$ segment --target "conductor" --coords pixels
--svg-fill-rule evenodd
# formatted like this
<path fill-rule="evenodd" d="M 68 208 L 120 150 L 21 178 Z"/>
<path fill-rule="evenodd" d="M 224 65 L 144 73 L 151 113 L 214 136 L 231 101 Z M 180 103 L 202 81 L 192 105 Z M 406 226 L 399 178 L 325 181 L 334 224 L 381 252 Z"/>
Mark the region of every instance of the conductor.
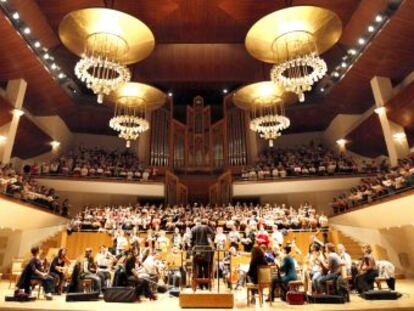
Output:
<path fill-rule="evenodd" d="M 212 229 L 207 225 L 207 220 L 200 220 L 198 217 L 195 221 L 195 225 L 191 231 L 191 242 L 193 253 L 193 290 L 195 290 L 196 284 L 199 283 L 202 290 L 203 285 L 211 285 L 211 276 L 213 255 L 213 251 L 212 242 L 214 239 L 214 233 Z"/>

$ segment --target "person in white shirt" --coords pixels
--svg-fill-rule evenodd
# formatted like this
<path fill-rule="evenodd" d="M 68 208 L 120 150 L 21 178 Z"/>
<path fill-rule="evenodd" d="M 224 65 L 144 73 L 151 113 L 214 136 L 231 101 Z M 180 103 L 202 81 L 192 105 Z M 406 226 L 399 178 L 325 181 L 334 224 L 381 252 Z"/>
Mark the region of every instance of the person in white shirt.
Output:
<path fill-rule="evenodd" d="M 379 275 L 380 277 L 384 277 L 388 286 L 390 290 L 395 290 L 395 267 L 391 262 L 384 260 L 377 260 L 376 263 L 377 267 L 379 271 Z"/>
<path fill-rule="evenodd" d="M 125 234 L 123 230 L 118 230 L 118 232 L 116 238 L 116 254 L 118 255 L 124 252 L 128 247 L 128 242 L 125 236 Z"/>
<path fill-rule="evenodd" d="M 163 252 L 167 252 L 168 248 L 170 244 L 170 242 L 166 235 L 165 231 L 160 231 L 159 234 L 159 236 L 156 241 L 156 250 Z"/>
<path fill-rule="evenodd" d="M 95 261 L 97 265 L 97 274 L 101 279 L 102 281 L 106 283 L 106 284 L 108 288 L 111 279 L 110 268 L 115 259 L 115 258 L 108 250 L 105 245 L 102 245 L 99 252 L 95 257 Z"/>
<path fill-rule="evenodd" d="M 223 232 L 223 228 L 221 227 L 217 227 L 217 232 L 214 239 L 214 244 L 215 244 L 217 249 L 220 250 L 224 250 L 226 238 L 225 234 Z"/>
<path fill-rule="evenodd" d="M 350 255 L 346 252 L 345 246 L 342 244 L 338 244 L 337 246 L 338 254 L 340 257 L 342 262 L 345 266 L 347 274 L 347 275 L 351 275 L 352 260 Z"/>
<path fill-rule="evenodd" d="M 279 231 L 277 225 L 274 225 L 273 228 L 273 232 L 271 236 L 271 239 L 273 247 L 278 249 L 283 245 L 284 239 L 282 232 Z"/>

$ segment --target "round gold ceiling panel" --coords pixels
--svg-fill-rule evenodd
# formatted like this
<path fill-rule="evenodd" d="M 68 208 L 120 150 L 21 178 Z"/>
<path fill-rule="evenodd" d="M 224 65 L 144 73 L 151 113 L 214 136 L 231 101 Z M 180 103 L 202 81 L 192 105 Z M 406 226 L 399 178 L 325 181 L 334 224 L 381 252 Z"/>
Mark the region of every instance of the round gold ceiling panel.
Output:
<path fill-rule="evenodd" d="M 59 26 L 59 36 L 63 44 L 71 51 L 80 57 L 85 52 L 89 39 L 97 34 L 105 34 L 119 38 L 120 43 L 122 41 L 126 47 L 118 60 L 125 65 L 135 63 L 147 57 L 152 51 L 155 44 L 155 40 L 152 32 L 145 24 L 136 18 L 128 14 L 115 10 L 104 8 L 87 8 L 74 11 L 66 15 L 61 22 Z"/>
<path fill-rule="evenodd" d="M 342 31 L 342 23 L 337 14 L 327 9 L 313 6 L 296 6 L 276 11 L 263 17 L 253 25 L 247 34 L 245 40 L 245 45 L 249 53 L 258 60 L 269 63 L 276 63 L 278 59 L 289 58 L 288 55 L 274 55 L 281 52 L 275 50 L 275 44 L 279 38 L 288 35 L 292 37 L 298 36 L 298 41 L 301 41 L 304 34 L 310 34 L 313 38 L 319 55 L 334 45 L 340 38 Z"/>
<path fill-rule="evenodd" d="M 129 82 L 117 89 L 108 97 L 108 101 L 112 103 L 123 103 L 127 105 L 134 105 L 138 107 L 141 105 L 145 105 L 146 111 L 150 111 L 155 110 L 162 107 L 166 103 L 167 99 L 167 95 L 159 89 L 149 85 L 141 83 L 135 82 Z"/>
<path fill-rule="evenodd" d="M 233 95 L 233 101 L 235 105 L 242 109 L 247 110 L 252 110 L 256 104 L 265 104 L 269 103 L 269 105 L 273 104 L 277 102 L 283 103 L 285 106 L 291 104 L 296 103 L 298 100 L 297 95 L 291 92 L 286 92 L 284 88 L 276 84 L 271 81 L 264 81 L 247 85 L 237 90 Z M 271 102 L 269 102 L 265 99 L 270 99 Z"/>

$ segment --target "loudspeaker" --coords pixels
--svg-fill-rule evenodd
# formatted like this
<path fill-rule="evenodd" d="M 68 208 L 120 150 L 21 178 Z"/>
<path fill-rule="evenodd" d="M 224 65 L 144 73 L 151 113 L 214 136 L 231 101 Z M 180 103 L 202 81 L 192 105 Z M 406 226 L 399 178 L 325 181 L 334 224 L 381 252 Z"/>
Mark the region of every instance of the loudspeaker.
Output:
<path fill-rule="evenodd" d="M 401 297 L 403 295 L 400 293 L 395 291 L 385 290 L 369 290 L 371 291 L 367 291 L 362 294 L 361 293 L 361 297 L 367 300 L 395 300 Z"/>
<path fill-rule="evenodd" d="M 68 293 L 66 296 L 66 300 L 67 302 L 80 301 L 95 301 L 99 300 L 99 292 L 86 293 L 80 292 L 78 293 Z"/>
<path fill-rule="evenodd" d="M 104 298 L 105 302 L 129 302 L 131 303 L 136 301 L 136 293 L 135 288 L 127 287 L 113 287 L 105 289 Z"/>

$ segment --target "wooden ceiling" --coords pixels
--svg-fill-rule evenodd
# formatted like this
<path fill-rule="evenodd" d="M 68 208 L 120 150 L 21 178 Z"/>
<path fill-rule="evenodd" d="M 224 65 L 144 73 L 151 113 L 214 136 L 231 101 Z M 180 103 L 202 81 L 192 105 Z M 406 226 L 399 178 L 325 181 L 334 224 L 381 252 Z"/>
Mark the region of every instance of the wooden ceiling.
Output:
<path fill-rule="evenodd" d="M 147 59 L 131 67 L 134 80 L 153 84 L 167 91 L 173 91 L 177 100 L 187 97 L 180 95 L 198 90 L 205 93 L 211 92 L 217 94 L 217 89 L 231 88 L 244 84 L 268 79 L 269 66 L 254 60 L 244 49 L 244 37 L 251 25 L 264 15 L 285 7 L 289 1 L 294 5 L 315 5 L 330 9 L 337 13 L 343 22 L 344 30 L 339 43 L 322 56 L 331 68 L 335 67 L 348 48 L 356 43 L 357 38 L 364 32 L 377 13 L 383 11 L 392 0 L 268 0 L 264 1 L 250 0 L 115 0 L 110 1 L 96 0 L 73 0 L 67 1 L 45 0 L 9 0 L 10 4 L 19 10 L 22 19 L 31 27 L 33 35 L 39 38 L 43 45 L 50 49 L 60 65 L 73 77 L 73 67 L 78 58 L 62 47 L 57 35 L 57 28 L 62 18 L 71 11 L 82 8 L 109 6 L 136 16 L 150 27 L 156 39 L 156 49 Z M 362 113 L 374 104 L 369 82 L 373 75 L 389 76 L 396 84 L 414 69 L 414 1 L 404 1 L 391 20 L 377 36 L 343 79 L 325 96 L 309 96 L 307 102 L 288 110 L 292 125 L 289 131 L 293 133 L 325 129 L 338 113 Z M 28 81 L 28 95 L 24 106 L 35 115 L 60 115 L 73 132 L 113 134 L 106 126 L 111 114 L 107 109 L 85 102 L 82 97 L 72 98 L 55 82 L 6 19 L 1 17 L 0 30 L 3 35 L 0 49 L 1 81 L 23 76 Z M 212 104 L 221 105 L 222 101 L 218 100 Z"/>

